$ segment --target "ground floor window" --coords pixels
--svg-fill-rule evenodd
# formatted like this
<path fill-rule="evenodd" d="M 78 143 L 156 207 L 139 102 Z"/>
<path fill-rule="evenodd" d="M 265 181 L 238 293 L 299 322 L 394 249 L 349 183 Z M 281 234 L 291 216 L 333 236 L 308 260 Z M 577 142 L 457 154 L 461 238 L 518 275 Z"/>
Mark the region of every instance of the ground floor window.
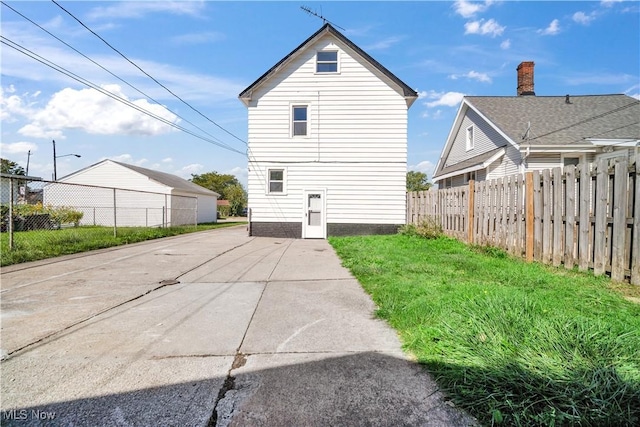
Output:
<path fill-rule="evenodd" d="M 285 191 L 285 169 L 267 169 L 267 194 L 283 194 Z"/>

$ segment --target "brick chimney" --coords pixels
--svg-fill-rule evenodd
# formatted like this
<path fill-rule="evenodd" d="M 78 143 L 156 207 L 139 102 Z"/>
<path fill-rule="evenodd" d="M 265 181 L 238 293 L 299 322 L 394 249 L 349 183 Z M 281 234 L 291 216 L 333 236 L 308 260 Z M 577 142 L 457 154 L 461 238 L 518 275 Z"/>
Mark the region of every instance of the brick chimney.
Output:
<path fill-rule="evenodd" d="M 534 88 L 534 62 L 530 61 L 526 62 L 521 62 L 517 68 L 517 96 L 535 95 Z"/>

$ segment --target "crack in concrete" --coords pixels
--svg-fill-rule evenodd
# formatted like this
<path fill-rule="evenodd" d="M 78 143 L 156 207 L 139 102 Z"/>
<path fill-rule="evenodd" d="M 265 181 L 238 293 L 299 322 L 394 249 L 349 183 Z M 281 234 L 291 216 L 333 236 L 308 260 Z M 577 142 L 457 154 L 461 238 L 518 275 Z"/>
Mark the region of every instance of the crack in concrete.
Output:
<path fill-rule="evenodd" d="M 224 427 L 228 426 L 232 419 L 236 408 L 236 403 L 243 397 L 238 394 L 246 394 L 251 390 L 246 390 L 242 393 L 235 389 L 235 378 L 232 374 L 232 371 L 245 365 L 248 356 L 240 351 L 247 335 L 270 280 L 278 265 L 293 242 L 291 240 L 276 262 L 266 281 L 260 297 L 257 302 L 253 312 L 238 348 L 231 366 L 228 372 L 222 387 L 219 391 L 215 402 L 212 414 L 207 425 L 209 427 Z"/>

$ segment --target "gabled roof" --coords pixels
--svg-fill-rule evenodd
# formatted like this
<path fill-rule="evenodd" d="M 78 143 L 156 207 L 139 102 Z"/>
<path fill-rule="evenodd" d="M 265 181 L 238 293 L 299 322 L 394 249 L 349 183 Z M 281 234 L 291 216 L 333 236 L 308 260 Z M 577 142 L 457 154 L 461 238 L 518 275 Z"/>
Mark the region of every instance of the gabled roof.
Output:
<path fill-rule="evenodd" d="M 518 147 L 523 145 L 533 148 L 537 146 L 565 148 L 569 147 L 592 146 L 594 140 L 615 140 L 636 141 L 640 140 L 640 101 L 626 95 L 615 94 L 609 95 L 561 96 L 468 96 L 464 97 L 432 178 L 439 178 L 456 170 L 465 169 L 457 164 L 445 166 L 450 151 L 463 120 L 469 109 L 473 110 L 512 145 Z M 481 162 L 475 158 L 467 160 L 477 165 Z"/>
<path fill-rule="evenodd" d="M 527 145 L 555 145 L 584 144 L 588 138 L 619 139 L 640 139 L 640 101 L 626 95 L 619 94 L 615 95 L 600 95 L 570 96 L 568 104 L 566 96 L 530 96 L 496 97 L 471 96 L 465 97 L 468 103 L 488 119 L 492 124 L 503 132 L 515 143 L 522 143 L 525 133 L 529 130 L 526 140 Z"/>
<path fill-rule="evenodd" d="M 286 56 L 239 94 L 239 98 L 247 105 L 251 99 L 253 91 L 270 78 L 316 41 L 328 33 L 347 46 L 354 52 L 397 85 L 398 92 L 407 99 L 409 107 L 418 96 L 417 92 L 411 88 L 378 62 L 334 28 L 327 22 L 316 32 Z"/>
<path fill-rule="evenodd" d="M 151 180 L 171 188 L 198 194 L 213 196 L 214 195 L 219 197 L 219 194 L 175 175 L 128 164 L 108 159 L 107 159 L 75 172 L 61 179 L 62 180 L 94 167 L 98 166 L 104 163 L 110 162 L 118 165 L 145 176 Z"/>
<path fill-rule="evenodd" d="M 114 161 L 112 162 L 122 166 L 146 176 L 150 179 L 159 183 L 178 190 L 188 191 L 194 193 L 219 196 L 219 194 L 178 176 L 167 173 L 136 166 Z"/>

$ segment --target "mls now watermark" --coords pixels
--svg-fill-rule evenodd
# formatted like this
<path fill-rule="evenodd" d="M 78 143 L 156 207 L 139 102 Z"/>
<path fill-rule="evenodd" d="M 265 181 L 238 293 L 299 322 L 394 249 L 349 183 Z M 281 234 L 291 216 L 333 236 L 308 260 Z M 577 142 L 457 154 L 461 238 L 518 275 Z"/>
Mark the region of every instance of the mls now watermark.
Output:
<path fill-rule="evenodd" d="M 51 411 L 44 411 L 33 409 L 29 410 L 25 409 L 15 409 L 11 410 L 2 410 L 2 420 L 15 420 L 19 421 L 34 420 L 34 419 L 41 420 L 52 420 L 56 418 L 56 413 Z"/>

